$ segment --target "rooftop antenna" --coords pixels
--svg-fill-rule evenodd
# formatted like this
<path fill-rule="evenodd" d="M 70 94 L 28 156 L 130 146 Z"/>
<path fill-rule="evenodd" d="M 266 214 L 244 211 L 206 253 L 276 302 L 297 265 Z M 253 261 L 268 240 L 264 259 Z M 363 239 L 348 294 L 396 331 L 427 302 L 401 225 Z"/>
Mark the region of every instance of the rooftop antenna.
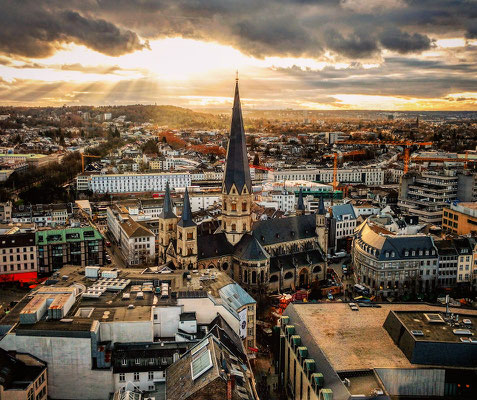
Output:
<path fill-rule="evenodd" d="M 236 82 L 237 84 L 239 79 L 238 76 L 238 70 L 236 70 Z"/>

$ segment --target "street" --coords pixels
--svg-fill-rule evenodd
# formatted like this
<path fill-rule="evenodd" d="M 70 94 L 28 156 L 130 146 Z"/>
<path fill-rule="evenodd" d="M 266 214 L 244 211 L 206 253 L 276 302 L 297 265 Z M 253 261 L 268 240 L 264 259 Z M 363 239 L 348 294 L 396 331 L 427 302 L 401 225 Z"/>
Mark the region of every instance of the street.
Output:
<path fill-rule="evenodd" d="M 329 263 L 328 267 L 333 269 L 340 279 L 342 279 L 343 287 L 342 295 L 338 295 L 337 297 L 341 298 L 348 290 L 348 292 L 352 292 L 353 285 L 355 284 L 354 278 L 354 274 L 353 273 L 349 273 L 345 276 L 343 276 L 342 265 L 345 264 L 349 267 L 351 262 L 343 260 L 336 263 L 330 264 Z M 343 300 L 345 300 L 344 297 Z"/>

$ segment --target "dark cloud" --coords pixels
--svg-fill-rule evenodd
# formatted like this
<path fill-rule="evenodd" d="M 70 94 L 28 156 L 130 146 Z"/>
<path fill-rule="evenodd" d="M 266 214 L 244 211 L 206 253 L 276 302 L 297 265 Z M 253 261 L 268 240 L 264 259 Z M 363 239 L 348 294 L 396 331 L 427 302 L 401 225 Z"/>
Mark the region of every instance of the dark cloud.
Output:
<path fill-rule="evenodd" d="M 431 45 L 431 41 L 428 36 L 417 33 L 411 34 L 401 31 L 398 29 L 390 29 L 383 32 L 380 37 L 380 42 L 382 46 L 390 50 L 392 50 L 402 54 L 408 53 L 421 52 L 430 49 Z"/>
<path fill-rule="evenodd" d="M 0 51 L 5 53 L 29 57 L 45 57 L 50 55 L 64 44 L 72 42 L 83 45 L 108 55 L 116 56 L 144 48 L 148 43 L 141 43 L 137 34 L 127 29 L 121 29 L 113 23 L 105 20 L 86 16 L 75 10 L 56 8 L 52 2 L 48 2 L 25 0 L 20 3 L 8 0 L 0 0 Z"/>
<path fill-rule="evenodd" d="M 366 1 L 344 0 L 107 0 L 57 0 L 41 1 L 25 0 L 20 3 L 9 0 L 0 0 L 0 51 L 33 57 L 42 57 L 50 54 L 63 44 L 71 42 L 82 44 L 109 55 L 118 55 L 144 48 L 148 43 L 141 43 L 139 38 L 152 39 L 178 36 L 218 42 L 234 46 L 244 52 L 258 57 L 291 55 L 317 57 L 329 50 L 348 58 L 365 58 L 378 53 L 383 48 L 402 53 L 415 53 L 430 49 L 434 35 L 441 35 L 473 38 L 477 37 L 477 3 L 473 0 L 403 0 L 390 5 L 383 0 L 375 7 L 358 7 Z"/>

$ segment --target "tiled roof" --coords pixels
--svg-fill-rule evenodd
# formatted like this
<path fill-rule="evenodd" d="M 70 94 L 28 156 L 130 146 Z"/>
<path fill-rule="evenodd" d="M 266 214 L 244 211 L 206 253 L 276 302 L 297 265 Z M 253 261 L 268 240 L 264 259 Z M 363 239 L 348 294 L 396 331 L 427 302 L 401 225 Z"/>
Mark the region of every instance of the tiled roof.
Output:
<path fill-rule="evenodd" d="M 234 256 L 242 260 L 256 261 L 265 260 L 269 259 L 269 255 L 266 251 L 261 245 L 256 238 L 249 234 L 245 234 L 240 241 L 236 244 L 234 252 Z"/>
<path fill-rule="evenodd" d="M 254 224 L 252 234 L 262 246 L 266 246 L 286 242 L 309 238 L 316 237 L 316 217 L 313 213 L 309 215 L 305 215 L 282 218 L 277 218 L 268 220 L 260 221 Z"/>

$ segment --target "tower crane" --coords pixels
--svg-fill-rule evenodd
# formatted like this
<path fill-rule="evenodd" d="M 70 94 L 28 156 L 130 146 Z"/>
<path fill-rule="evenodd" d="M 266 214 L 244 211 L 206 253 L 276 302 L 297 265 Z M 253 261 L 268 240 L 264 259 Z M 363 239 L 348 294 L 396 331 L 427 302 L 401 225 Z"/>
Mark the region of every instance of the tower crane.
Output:
<path fill-rule="evenodd" d="M 389 146 L 393 147 L 400 146 L 404 147 L 404 175 L 408 172 L 409 168 L 410 154 L 410 146 L 417 146 L 421 147 L 433 145 L 433 142 L 415 142 L 410 140 L 394 141 L 384 141 L 362 140 L 348 140 L 346 141 L 341 141 L 335 142 L 335 144 L 342 145 L 354 145 L 358 144 L 365 145 L 382 145 Z"/>

